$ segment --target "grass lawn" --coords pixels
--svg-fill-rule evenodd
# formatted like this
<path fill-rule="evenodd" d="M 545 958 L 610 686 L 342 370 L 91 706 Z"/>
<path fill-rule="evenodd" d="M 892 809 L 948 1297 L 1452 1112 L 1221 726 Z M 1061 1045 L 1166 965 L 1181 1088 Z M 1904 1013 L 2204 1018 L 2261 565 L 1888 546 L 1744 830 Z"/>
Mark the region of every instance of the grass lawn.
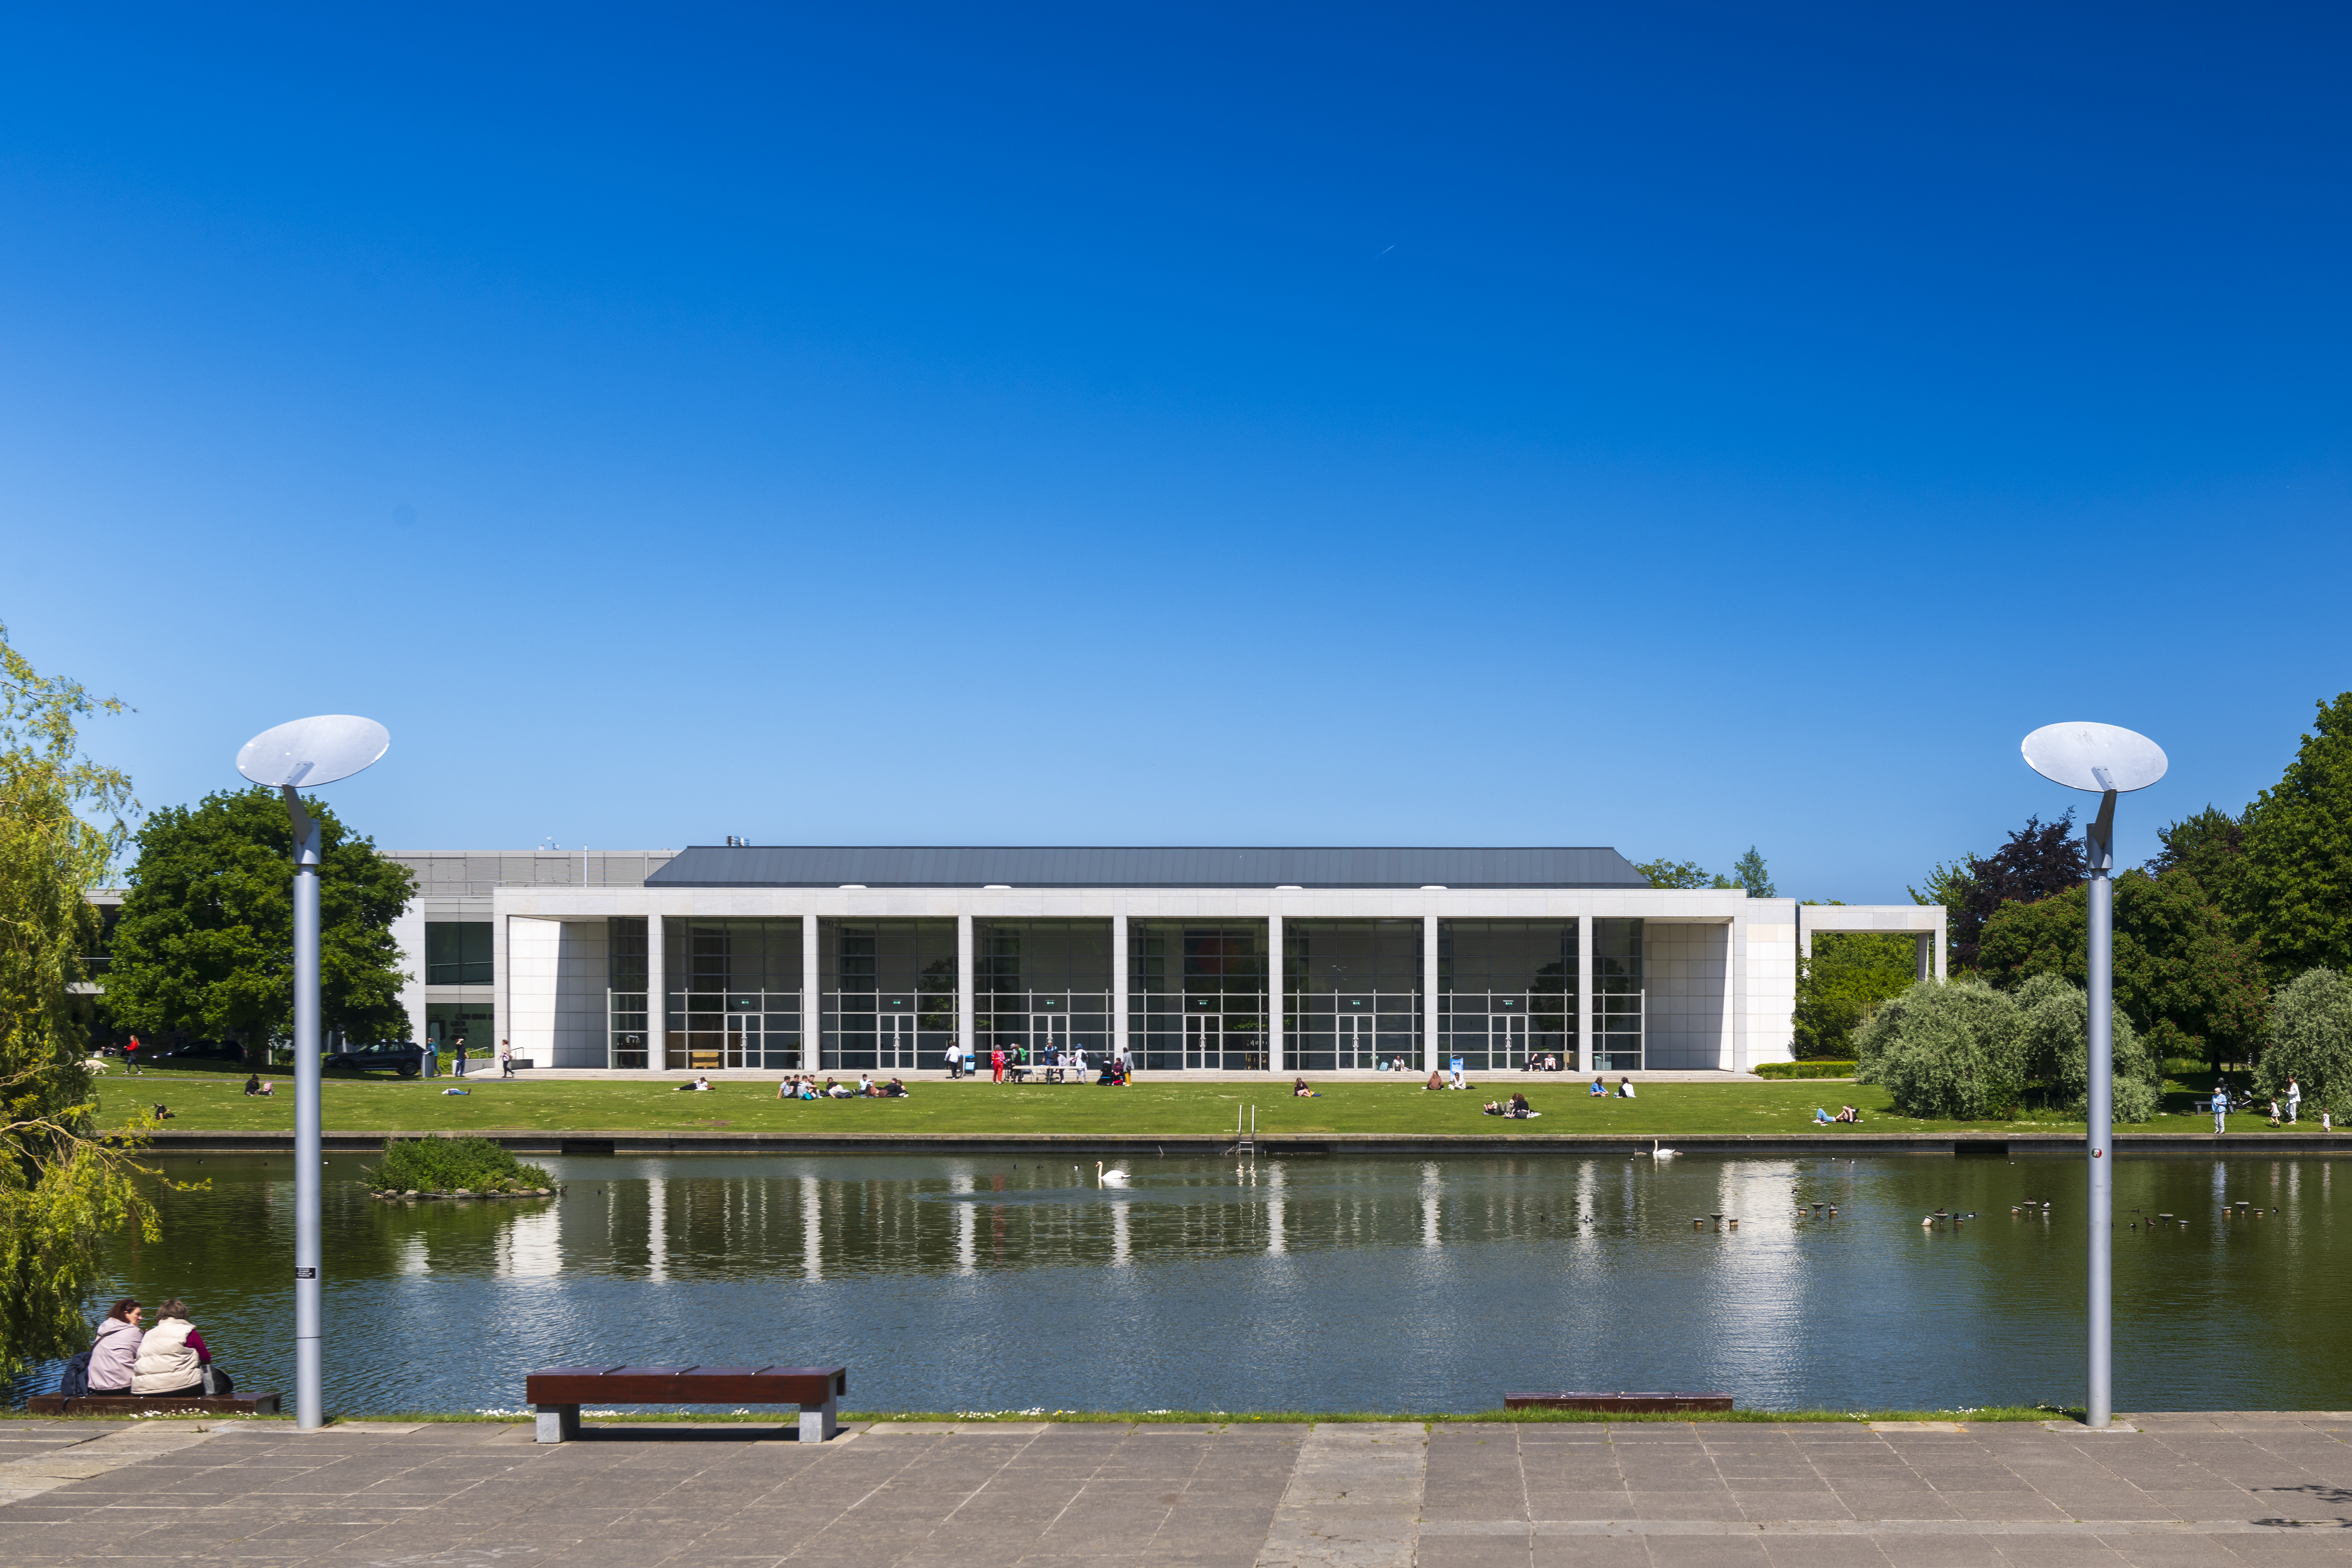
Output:
<path fill-rule="evenodd" d="M 328 1076 L 322 1089 L 327 1131 L 756 1131 L 981 1134 L 1045 1132 L 1134 1135 L 1231 1132 L 1237 1107 L 1256 1107 L 1259 1133 L 1592 1133 L 1671 1136 L 1696 1133 L 1794 1133 L 1812 1131 L 1812 1108 L 1851 1102 L 1864 1109 L 1863 1132 L 1942 1131 L 1964 1127 L 2016 1133 L 2057 1132 L 2083 1125 L 2052 1118 L 1979 1122 L 1920 1121 L 1891 1114 L 1883 1089 L 1844 1082 L 1643 1085 L 1635 1100 L 1590 1099 L 1579 1079 L 1524 1086 L 1541 1118 L 1528 1122 L 1486 1118 L 1479 1108 L 1496 1091 L 1428 1092 L 1413 1079 L 1402 1083 L 1325 1082 L 1317 1100 L 1294 1100 L 1279 1083 L 1192 1083 L 1143 1079 L 1128 1088 L 921 1080 L 905 1100 L 779 1101 L 771 1083 L 718 1082 L 709 1093 L 681 1094 L 660 1083 L 487 1078 L 467 1081 L 467 1096 L 445 1096 L 453 1081 Z M 241 1073 L 151 1071 L 132 1079 L 118 1070 L 101 1080 L 102 1103 L 110 1111 L 162 1101 L 173 1109 L 173 1130 L 291 1131 L 293 1105 L 283 1074 L 275 1099 L 245 1099 Z M 2134 1131 L 2210 1131 L 2210 1119 L 2186 1110 L 2187 1092 L 2171 1097 L 2179 1108 Z M 2260 1120 L 2242 1116 L 2236 1125 L 2253 1131 Z"/>

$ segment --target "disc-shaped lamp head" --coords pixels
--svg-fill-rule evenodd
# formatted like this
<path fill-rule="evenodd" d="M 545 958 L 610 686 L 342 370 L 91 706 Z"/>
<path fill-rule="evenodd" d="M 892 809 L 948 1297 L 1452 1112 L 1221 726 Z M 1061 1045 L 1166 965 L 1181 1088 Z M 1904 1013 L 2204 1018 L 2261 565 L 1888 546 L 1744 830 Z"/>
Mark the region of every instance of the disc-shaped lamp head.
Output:
<path fill-rule="evenodd" d="M 2038 773 L 2062 785 L 2095 794 L 2133 792 L 2158 783 L 2168 770 L 2168 758 L 2152 740 L 2125 728 L 2091 721 L 2071 721 L 2044 726 L 2027 735 L 2021 745 L 2022 757 Z"/>
<path fill-rule="evenodd" d="M 288 785 L 304 788 L 330 783 L 355 774 L 381 758 L 389 746 L 389 731 L 373 720 L 351 715 L 322 715 L 283 723 L 253 738 L 240 750 L 236 763 L 240 773 L 253 782 L 274 788 Z"/>

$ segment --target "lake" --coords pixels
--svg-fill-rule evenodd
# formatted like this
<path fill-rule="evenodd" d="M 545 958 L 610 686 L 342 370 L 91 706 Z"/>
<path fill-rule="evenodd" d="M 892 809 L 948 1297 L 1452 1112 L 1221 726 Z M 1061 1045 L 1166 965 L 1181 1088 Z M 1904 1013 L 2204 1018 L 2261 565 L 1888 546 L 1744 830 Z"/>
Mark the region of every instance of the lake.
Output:
<path fill-rule="evenodd" d="M 1753 1408 L 1938 1408 L 2082 1400 L 2083 1171 L 2076 1158 L 1683 1159 L 1462 1156 L 1442 1159 L 1129 1160 L 1129 1185 L 1097 1185 L 1093 1162 L 917 1157 L 546 1158 L 568 1193 L 541 1201 L 383 1203 L 364 1194 L 360 1157 L 330 1157 L 324 1215 L 326 1405 L 338 1413 L 521 1408 L 522 1373 L 550 1364 L 846 1363 L 855 1409 L 1128 1409 L 1469 1411 L 1496 1407 L 1506 1388 L 1718 1389 Z M 2335 1243 L 2326 1159 L 2119 1161 L 2116 1171 L 2115 1400 L 2118 1409 L 2342 1408 L 2352 1342 L 2340 1326 L 2352 1261 Z M 290 1389 L 291 1168 L 283 1156 L 163 1161 L 210 1190 L 168 1196 L 165 1241 L 114 1249 L 119 1289 L 151 1304 L 177 1293 L 242 1389 Z M 2243 1199 L 2276 1215 L 2224 1221 L 2221 1209 Z M 1958 1226 L 1919 1224 L 1934 1209 L 1979 1215 Z M 1717 1213 L 1740 1220 L 1737 1231 L 1690 1223 Z M 2189 1224 L 2130 1228 L 2163 1210 Z"/>

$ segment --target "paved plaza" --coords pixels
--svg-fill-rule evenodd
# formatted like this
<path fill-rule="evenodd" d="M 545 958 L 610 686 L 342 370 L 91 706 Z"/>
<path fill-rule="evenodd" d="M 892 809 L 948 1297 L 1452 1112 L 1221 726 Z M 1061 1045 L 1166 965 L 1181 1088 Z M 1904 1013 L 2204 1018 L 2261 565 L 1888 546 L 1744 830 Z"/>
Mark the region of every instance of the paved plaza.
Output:
<path fill-rule="evenodd" d="M 1694 1568 L 2003 1568 L 2009 1564 L 2170 1568 L 2352 1560 L 2352 1414 L 2181 1414 L 2126 1418 L 2139 1429 L 2101 1434 L 2035 1425 L 1236 1425 L 1204 1426 L 986 1423 L 854 1428 L 823 1447 L 786 1440 L 784 1426 L 593 1426 L 581 1442 L 536 1446 L 526 1424 L 351 1425 L 302 1435 L 287 1424 L 0 1422 L 0 1563 L 245 1563 L 378 1568 L 648 1568 L 659 1564 L 927 1568 L 1322 1565 L 1364 1568 L 1692 1564 Z"/>

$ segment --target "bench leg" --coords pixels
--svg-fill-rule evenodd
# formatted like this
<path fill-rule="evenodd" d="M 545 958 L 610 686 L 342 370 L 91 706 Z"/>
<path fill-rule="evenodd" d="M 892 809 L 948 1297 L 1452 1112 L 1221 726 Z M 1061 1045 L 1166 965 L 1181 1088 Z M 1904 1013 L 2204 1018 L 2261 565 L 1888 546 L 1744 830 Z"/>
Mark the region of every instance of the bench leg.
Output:
<path fill-rule="evenodd" d="M 815 1405 L 803 1403 L 799 1407 L 798 1441 L 804 1443 L 821 1443 L 834 1437 L 838 1431 L 837 1412 L 839 1399 L 835 1396 Z"/>
<path fill-rule="evenodd" d="M 579 1438 L 580 1434 L 579 1405 L 575 1404 L 562 1405 L 536 1405 L 536 1426 L 535 1441 L 541 1443 L 560 1443 Z"/>

